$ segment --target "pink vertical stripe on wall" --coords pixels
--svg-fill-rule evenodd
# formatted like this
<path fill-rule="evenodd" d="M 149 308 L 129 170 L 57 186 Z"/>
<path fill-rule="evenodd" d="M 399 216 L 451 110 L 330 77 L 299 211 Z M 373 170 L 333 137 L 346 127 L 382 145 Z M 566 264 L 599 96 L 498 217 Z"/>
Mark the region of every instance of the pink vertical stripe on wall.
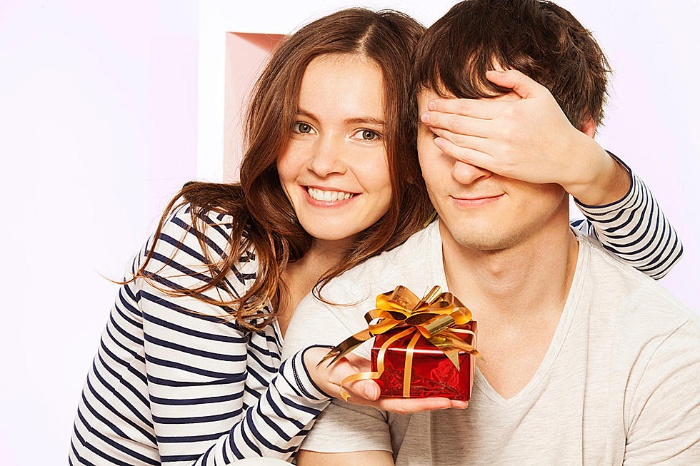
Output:
<path fill-rule="evenodd" d="M 223 176 L 225 182 L 235 181 L 239 179 L 239 167 L 242 155 L 242 125 L 249 94 L 258 76 L 271 52 L 284 35 L 277 34 L 247 33 L 237 33 L 231 32 L 226 34 L 225 90 L 224 127 L 224 147 Z"/>

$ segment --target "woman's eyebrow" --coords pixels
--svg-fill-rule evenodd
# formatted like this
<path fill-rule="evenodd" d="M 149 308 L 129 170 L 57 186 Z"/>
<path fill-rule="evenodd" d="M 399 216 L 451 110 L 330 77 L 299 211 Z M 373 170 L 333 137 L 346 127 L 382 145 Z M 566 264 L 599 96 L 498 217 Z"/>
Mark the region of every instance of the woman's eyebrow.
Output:
<path fill-rule="evenodd" d="M 346 123 L 362 123 L 380 126 L 385 126 L 386 124 L 384 120 L 382 119 L 371 117 L 356 117 L 350 118 L 345 120 Z"/>
<path fill-rule="evenodd" d="M 370 116 L 358 116 L 356 117 L 347 118 L 342 121 L 346 124 L 366 124 L 385 127 L 386 125 L 384 119 Z M 305 117 L 315 121 L 319 121 L 319 118 L 312 112 L 305 110 L 301 108 L 297 108 L 296 115 Z"/>

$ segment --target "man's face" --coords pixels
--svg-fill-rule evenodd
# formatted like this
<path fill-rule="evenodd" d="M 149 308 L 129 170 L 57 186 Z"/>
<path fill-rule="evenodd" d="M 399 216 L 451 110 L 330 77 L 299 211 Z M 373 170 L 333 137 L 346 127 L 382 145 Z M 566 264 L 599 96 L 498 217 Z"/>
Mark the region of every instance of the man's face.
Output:
<path fill-rule="evenodd" d="M 417 141 L 420 164 L 430 198 L 440 217 L 442 224 L 460 246 L 480 251 L 496 251 L 510 248 L 547 233 L 551 227 L 560 228 L 559 223 L 568 224 L 568 196 L 561 186 L 554 184 L 534 184 L 501 176 L 475 166 L 461 162 L 443 153 L 434 143 L 434 136 L 429 127 L 420 122 Z M 439 96 L 433 90 L 422 90 L 418 96 L 419 116 L 428 110 L 428 103 Z M 497 98 L 513 98 L 507 96 Z"/>

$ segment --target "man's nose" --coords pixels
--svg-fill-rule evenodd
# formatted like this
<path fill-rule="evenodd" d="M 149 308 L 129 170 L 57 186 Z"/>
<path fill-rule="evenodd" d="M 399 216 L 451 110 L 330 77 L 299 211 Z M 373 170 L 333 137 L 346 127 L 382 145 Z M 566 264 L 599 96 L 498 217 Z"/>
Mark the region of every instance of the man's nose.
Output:
<path fill-rule="evenodd" d="M 478 180 L 487 178 L 491 176 L 492 172 L 489 171 L 474 165 L 455 160 L 451 172 L 453 178 L 461 184 L 470 184 L 475 182 Z"/>

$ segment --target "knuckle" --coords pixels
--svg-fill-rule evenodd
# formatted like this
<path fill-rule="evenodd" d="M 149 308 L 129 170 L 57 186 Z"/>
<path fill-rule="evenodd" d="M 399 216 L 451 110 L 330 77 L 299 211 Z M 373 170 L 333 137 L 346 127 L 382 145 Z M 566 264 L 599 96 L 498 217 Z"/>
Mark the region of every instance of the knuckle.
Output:
<path fill-rule="evenodd" d="M 461 134 L 456 134 L 454 137 L 453 143 L 459 146 L 463 147 L 467 146 L 468 141 L 467 137 Z"/>
<path fill-rule="evenodd" d="M 510 143 L 516 139 L 517 132 L 512 125 L 506 125 L 501 128 L 500 135 L 500 140 L 506 143 L 506 147 L 510 147 Z"/>
<path fill-rule="evenodd" d="M 445 121 L 447 129 L 451 131 L 453 131 L 457 130 L 460 126 L 460 121 L 461 117 L 457 115 L 451 114 Z"/>

